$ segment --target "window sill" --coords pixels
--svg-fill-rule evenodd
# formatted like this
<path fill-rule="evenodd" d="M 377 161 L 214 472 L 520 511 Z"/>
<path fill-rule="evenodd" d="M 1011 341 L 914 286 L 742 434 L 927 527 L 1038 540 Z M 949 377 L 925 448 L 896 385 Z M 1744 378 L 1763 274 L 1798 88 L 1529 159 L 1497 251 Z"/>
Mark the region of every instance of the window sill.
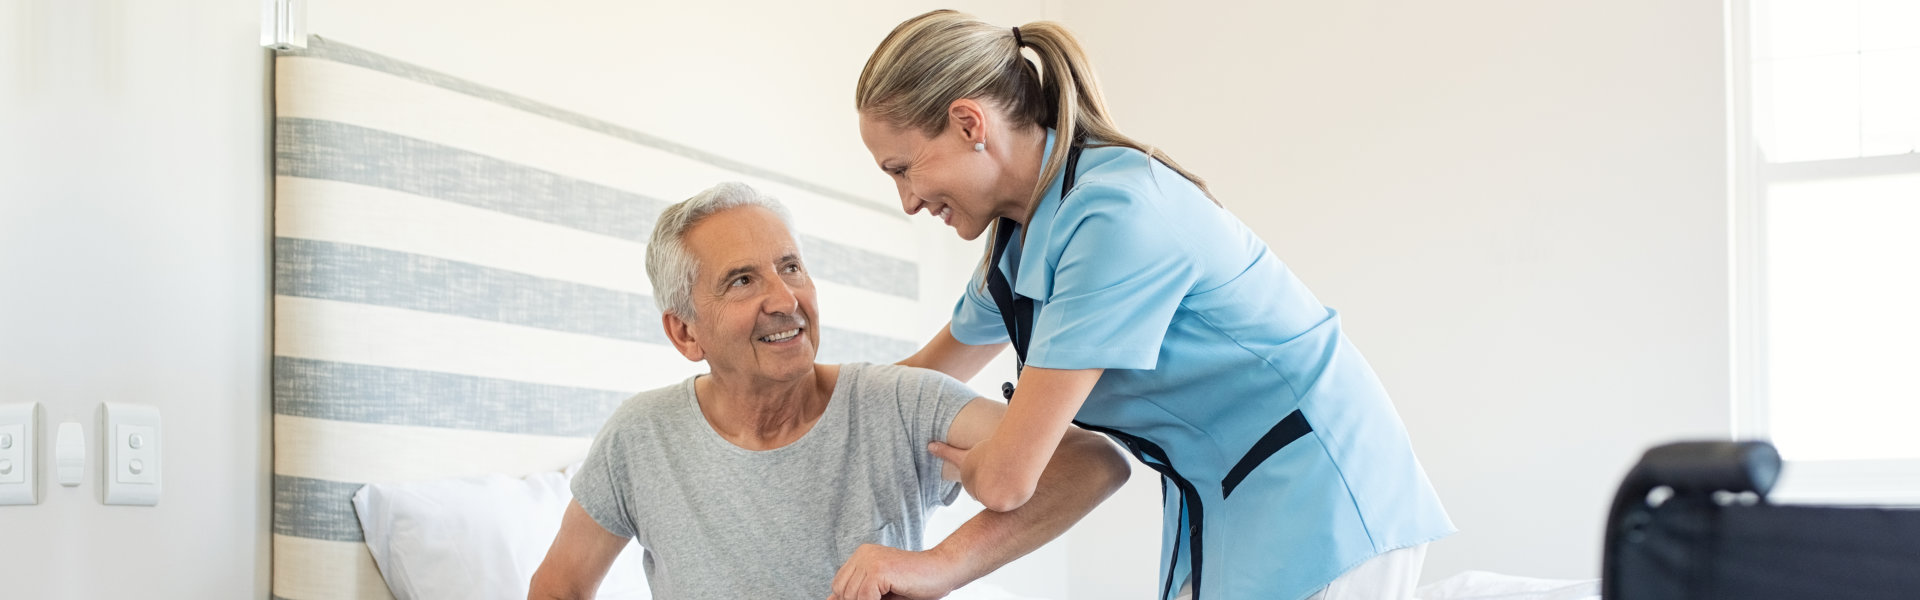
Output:
<path fill-rule="evenodd" d="M 1768 495 L 1770 501 L 1781 504 L 1855 505 L 1899 507 L 1920 507 L 1920 459 L 1882 459 L 1878 460 L 1799 460 L 1786 462 L 1779 481 Z"/>

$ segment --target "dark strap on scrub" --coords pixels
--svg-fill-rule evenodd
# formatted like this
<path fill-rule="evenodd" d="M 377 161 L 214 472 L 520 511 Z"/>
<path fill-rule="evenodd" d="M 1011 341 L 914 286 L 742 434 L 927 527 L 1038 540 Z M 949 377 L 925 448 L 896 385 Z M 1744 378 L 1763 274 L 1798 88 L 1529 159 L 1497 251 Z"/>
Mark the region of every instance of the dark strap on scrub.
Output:
<path fill-rule="evenodd" d="M 998 267 L 1007 247 L 1020 226 L 1016 222 L 1003 217 L 996 223 L 996 237 L 987 270 L 987 287 L 1000 313 L 1016 353 L 1016 379 L 1023 370 L 1030 341 L 1033 318 L 1033 300 L 1014 293 L 1011 283 Z M 1062 203 L 1074 186 L 1077 176 L 1077 163 L 1084 145 L 1077 140 L 1071 145 L 1065 164 L 1065 175 L 1060 194 Z M 1014 382 L 1004 382 L 1002 388 L 1003 396 L 1010 401 L 1015 389 Z"/>

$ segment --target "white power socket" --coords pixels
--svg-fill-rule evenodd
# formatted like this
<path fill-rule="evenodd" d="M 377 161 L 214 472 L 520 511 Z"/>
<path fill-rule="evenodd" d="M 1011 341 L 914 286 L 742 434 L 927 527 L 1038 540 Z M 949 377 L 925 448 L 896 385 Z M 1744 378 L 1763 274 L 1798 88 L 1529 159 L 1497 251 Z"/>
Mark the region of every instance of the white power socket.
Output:
<path fill-rule="evenodd" d="M 100 436 L 104 443 L 103 463 L 104 504 L 151 506 L 157 505 L 161 493 L 163 436 L 159 411 L 156 407 L 121 403 L 104 403 L 104 421 Z"/>
<path fill-rule="evenodd" d="M 37 466 L 37 439 L 39 415 L 38 403 L 0 404 L 0 505 L 32 505 L 38 503 L 37 490 L 38 481 Z"/>

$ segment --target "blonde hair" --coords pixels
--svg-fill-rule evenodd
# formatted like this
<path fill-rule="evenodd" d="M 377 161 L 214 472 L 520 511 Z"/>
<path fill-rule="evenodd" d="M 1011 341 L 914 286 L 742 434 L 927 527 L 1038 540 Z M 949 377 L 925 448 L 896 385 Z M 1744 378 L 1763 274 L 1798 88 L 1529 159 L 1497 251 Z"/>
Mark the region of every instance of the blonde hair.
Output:
<path fill-rule="evenodd" d="M 935 10 L 900 23 L 880 44 L 868 60 L 855 89 L 856 110 L 896 127 L 918 130 L 932 137 L 946 130 L 950 103 L 963 98 L 985 101 L 999 107 L 1018 123 L 1055 128 L 1057 141 L 1045 161 L 1038 181 L 1027 203 L 1027 221 L 1031 220 L 1042 196 L 1061 172 L 1072 141 L 1090 141 L 1096 146 L 1121 146 L 1141 151 L 1186 178 L 1212 199 L 1203 179 L 1181 167 L 1164 152 L 1124 135 L 1112 122 L 1091 65 L 1079 41 L 1062 25 L 1044 20 L 1012 28 L 999 27 L 953 10 Z M 1031 49 L 1039 68 L 1022 53 Z"/>

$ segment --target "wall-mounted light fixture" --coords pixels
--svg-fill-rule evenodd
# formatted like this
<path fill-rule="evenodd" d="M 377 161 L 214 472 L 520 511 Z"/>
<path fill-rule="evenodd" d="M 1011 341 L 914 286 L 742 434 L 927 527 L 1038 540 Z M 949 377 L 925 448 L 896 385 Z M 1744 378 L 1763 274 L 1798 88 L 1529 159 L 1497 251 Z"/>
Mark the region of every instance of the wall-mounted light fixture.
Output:
<path fill-rule="evenodd" d="M 262 12 L 262 35 L 261 42 L 264 46 L 277 50 L 287 50 L 307 47 L 306 16 L 306 0 L 261 0 Z"/>

